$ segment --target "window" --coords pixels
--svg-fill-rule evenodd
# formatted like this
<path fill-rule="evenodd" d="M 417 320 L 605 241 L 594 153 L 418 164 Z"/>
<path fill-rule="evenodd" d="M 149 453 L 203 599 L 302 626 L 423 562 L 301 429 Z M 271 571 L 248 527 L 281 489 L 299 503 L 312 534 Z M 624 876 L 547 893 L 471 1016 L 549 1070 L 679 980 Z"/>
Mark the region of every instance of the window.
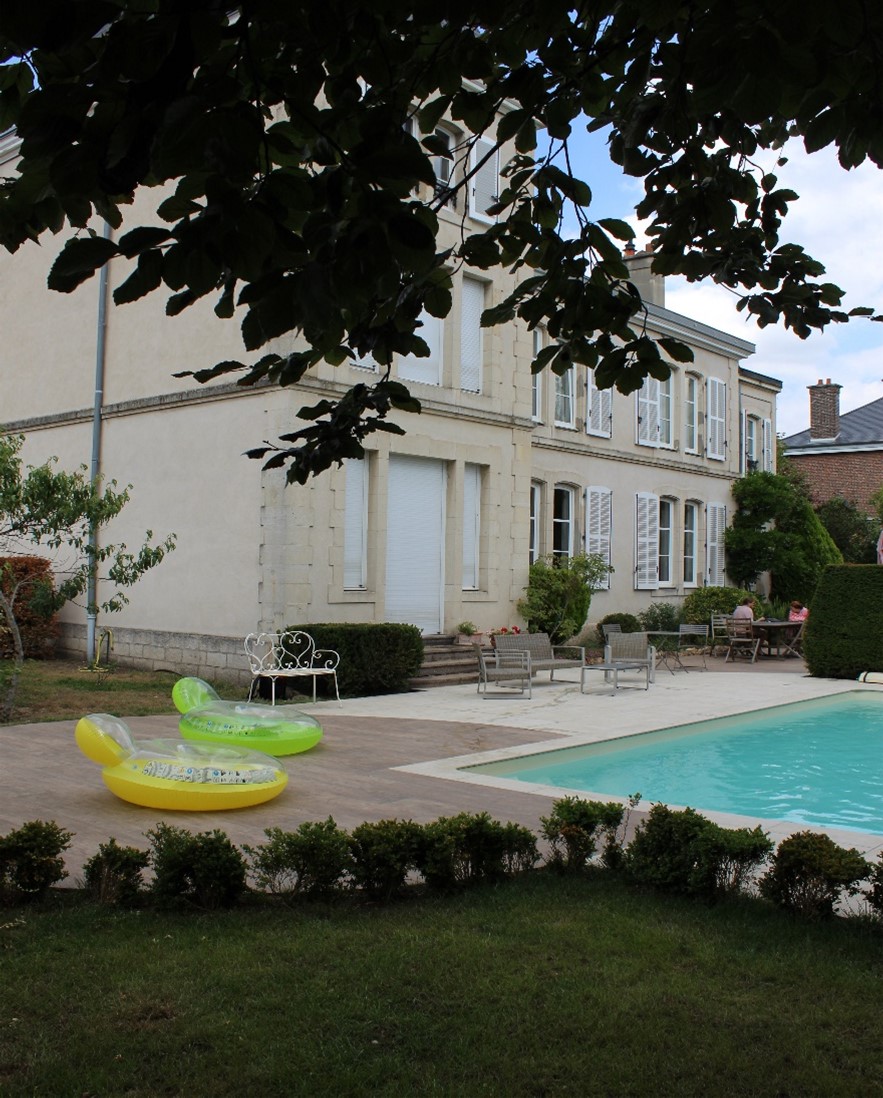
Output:
<path fill-rule="evenodd" d="M 656 495 L 648 493 L 637 493 L 636 498 L 636 513 L 635 590 L 655 590 L 658 586 L 659 548 L 658 530 L 659 500 Z"/>
<path fill-rule="evenodd" d="M 647 376 L 642 387 L 637 393 L 637 442 L 641 445 L 656 447 L 671 447 L 673 438 L 672 427 L 672 387 L 671 376 L 663 382 Z"/>
<path fill-rule="evenodd" d="M 762 422 L 762 455 L 761 459 L 762 463 L 761 467 L 763 471 L 773 472 L 773 445 L 771 419 L 765 418 Z"/>
<path fill-rule="evenodd" d="M 481 466 L 466 463 L 464 467 L 462 588 L 476 591 L 479 587 L 479 560 L 481 497 Z"/>
<path fill-rule="evenodd" d="M 468 213 L 472 218 L 492 225 L 497 219 L 486 211 L 497 201 L 499 186 L 499 154 L 493 142 L 483 138 L 477 138 L 470 151 L 469 160 Z"/>
<path fill-rule="evenodd" d="M 688 501 L 684 506 L 683 572 L 683 582 L 685 587 L 697 587 L 697 563 L 696 559 L 698 518 L 698 505 Z"/>
<path fill-rule="evenodd" d="M 477 279 L 467 276 L 462 279 L 460 331 L 460 385 L 463 390 L 473 392 L 480 392 L 482 388 L 483 332 L 480 321 L 485 305 L 485 284 Z"/>
<path fill-rule="evenodd" d="M 707 457 L 716 460 L 725 460 L 726 456 L 726 383 L 716 378 L 707 378 Z"/>
<path fill-rule="evenodd" d="M 673 554 L 673 518 L 674 510 L 673 501 L 662 498 L 659 502 L 658 519 L 658 567 L 657 576 L 659 586 L 671 586 L 673 582 L 672 558 Z"/>
<path fill-rule="evenodd" d="M 706 546 L 707 580 L 708 585 L 719 586 L 725 585 L 724 547 L 724 533 L 726 526 L 726 505 L 718 503 L 708 503 L 706 511 L 706 525 L 707 537 Z"/>
<path fill-rule="evenodd" d="M 534 422 L 542 422 L 542 385 L 545 372 L 539 373 L 532 373 L 532 406 L 531 415 Z M 536 358 L 543 346 L 543 331 L 537 327 L 533 332 L 533 358 Z"/>
<path fill-rule="evenodd" d="M 368 459 L 347 459 L 344 463 L 345 474 L 344 525 L 344 576 L 343 585 L 345 590 L 363 590 L 366 586 L 367 532 Z"/>
<path fill-rule="evenodd" d="M 698 415 L 699 411 L 698 394 L 699 379 L 692 375 L 687 375 L 685 379 L 684 404 L 684 452 L 698 453 Z"/>
<path fill-rule="evenodd" d="M 568 368 L 562 375 L 555 375 L 555 426 L 571 427 L 575 426 L 574 389 L 574 372 L 572 368 Z"/>
<path fill-rule="evenodd" d="M 598 389 L 595 384 L 595 371 L 589 367 L 587 374 L 587 389 L 586 430 L 588 434 L 609 438 L 612 434 L 612 389 Z"/>
<path fill-rule="evenodd" d="M 611 563 L 612 495 L 610 488 L 595 486 L 586 487 L 586 554 L 599 554 L 607 564 Z M 598 581 L 598 589 L 608 590 L 610 586 L 609 574 Z"/>
<path fill-rule="evenodd" d="M 557 557 L 569 557 L 573 555 L 574 539 L 574 493 L 573 488 L 556 486 L 554 490 L 553 523 L 553 555 Z"/>
<path fill-rule="evenodd" d="M 535 482 L 530 485 L 530 493 L 529 504 L 530 508 L 529 519 L 529 563 L 533 564 L 541 554 L 540 529 L 540 517 L 542 513 L 542 486 Z"/>
<path fill-rule="evenodd" d="M 429 357 L 419 357 L 409 354 L 398 361 L 398 374 L 401 379 L 419 382 L 437 386 L 441 384 L 442 372 L 442 359 L 443 325 L 441 319 L 432 316 L 424 310 L 420 318 L 421 324 L 416 333 L 425 341 L 429 349 Z"/>
<path fill-rule="evenodd" d="M 451 190 L 454 169 L 453 148 L 455 139 L 451 133 L 440 128 L 435 130 L 434 137 L 441 144 L 436 147 L 444 146 L 444 151 L 436 151 L 432 157 L 432 162 L 436 180 L 436 194 L 444 197 L 445 204 L 456 206 L 456 191 Z"/>

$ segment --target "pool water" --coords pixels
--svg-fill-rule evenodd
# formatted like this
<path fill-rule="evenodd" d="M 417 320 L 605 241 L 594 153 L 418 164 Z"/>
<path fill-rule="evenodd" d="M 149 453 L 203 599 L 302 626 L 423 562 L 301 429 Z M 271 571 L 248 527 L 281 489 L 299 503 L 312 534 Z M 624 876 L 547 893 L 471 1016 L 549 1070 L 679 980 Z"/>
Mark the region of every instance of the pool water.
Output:
<path fill-rule="evenodd" d="M 883 695 L 855 692 L 598 743 L 466 768 L 469 773 L 484 773 L 521 781 L 559 787 L 564 790 L 628 798 L 639 791 L 643 800 L 714 811 L 883 834 Z"/>

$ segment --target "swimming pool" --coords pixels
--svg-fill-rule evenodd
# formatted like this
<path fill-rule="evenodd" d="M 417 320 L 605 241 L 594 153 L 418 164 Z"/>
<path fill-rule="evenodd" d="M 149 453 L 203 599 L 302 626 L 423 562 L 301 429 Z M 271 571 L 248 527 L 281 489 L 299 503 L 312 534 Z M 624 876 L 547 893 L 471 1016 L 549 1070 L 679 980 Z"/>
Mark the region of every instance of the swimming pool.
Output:
<path fill-rule="evenodd" d="M 834 827 L 883 834 L 883 696 L 857 691 L 613 740 L 461 768 L 463 773 L 480 774 L 557 787 L 564 791 L 625 798 L 639 791 L 643 800 L 824 827 Z"/>

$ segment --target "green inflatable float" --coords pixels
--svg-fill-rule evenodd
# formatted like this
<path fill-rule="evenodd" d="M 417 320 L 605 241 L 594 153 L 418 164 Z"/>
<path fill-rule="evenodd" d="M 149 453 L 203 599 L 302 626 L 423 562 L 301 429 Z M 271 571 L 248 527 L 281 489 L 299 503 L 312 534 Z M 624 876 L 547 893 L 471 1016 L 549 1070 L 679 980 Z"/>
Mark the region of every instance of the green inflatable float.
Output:
<path fill-rule="evenodd" d="M 179 729 L 183 739 L 230 744 L 277 756 L 299 753 L 310 749 L 321 739 L 323 732 L 318 722 L 293 706 L 272 706 L 243 702 L 223 701 L 209 684 L 200 679 L 189 677 L 177 680 L 172 691 L 174 703 L 181 714 Z"/>

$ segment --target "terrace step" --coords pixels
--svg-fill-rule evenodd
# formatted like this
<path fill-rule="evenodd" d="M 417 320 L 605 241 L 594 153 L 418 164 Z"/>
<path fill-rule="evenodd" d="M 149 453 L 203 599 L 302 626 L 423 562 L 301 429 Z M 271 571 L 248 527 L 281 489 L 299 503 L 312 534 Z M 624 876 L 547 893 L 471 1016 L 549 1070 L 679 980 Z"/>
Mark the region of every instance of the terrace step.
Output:
<path fill-rule="evenodd" d="M 410 684 L 412 689 L 424 689 L 428 687 L 477 682 L 477 659 L 472 645 L 465 645 L 458 643 L 455 637 L 447 635 L 424 636 L 424 657 L 422 666 Z"/>

